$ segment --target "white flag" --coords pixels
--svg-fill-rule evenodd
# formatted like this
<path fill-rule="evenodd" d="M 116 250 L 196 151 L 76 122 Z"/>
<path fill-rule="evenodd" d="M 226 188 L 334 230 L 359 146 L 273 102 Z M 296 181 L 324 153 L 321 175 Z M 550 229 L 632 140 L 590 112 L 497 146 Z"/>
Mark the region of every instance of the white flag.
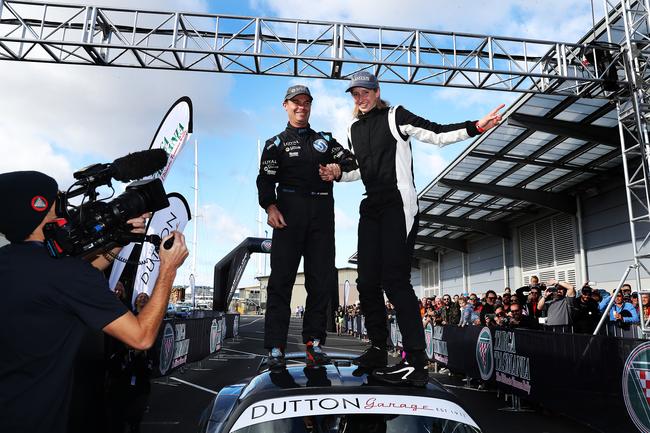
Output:
<path fill-rule="evenodd" d="M 147 234 L 156 234 L 163 238 L 167 236 L 174 230 L 183 232 L 187 222 L 191 219 L 191 215 L 189 207 L 183 196 L 177 193 L 169 193 L 168 197 L 170 204 L 168 208 L 155 212 L 150 222 Z M 139 263 L 143 263 L 138 267 L 134 284 L 132 302 L 133 306 L 137 295 L 144 292 L 150 296 L 159 273 L 159 257 L 153 244 L 149 243 L 145 243 L 140 254 Z M 161 244 L 160 248 L 164 248 Z"/>

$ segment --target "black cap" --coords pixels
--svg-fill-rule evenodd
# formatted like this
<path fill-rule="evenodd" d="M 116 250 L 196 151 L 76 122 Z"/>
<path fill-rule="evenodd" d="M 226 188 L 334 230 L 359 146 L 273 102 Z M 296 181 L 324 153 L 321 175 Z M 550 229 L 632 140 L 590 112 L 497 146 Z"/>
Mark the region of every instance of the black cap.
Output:
<path fill-rule="evenodd" d="M 58 191 L 58 186 L 56 181 L 48 175 L 35 171 L 17 171 L 0 174 L 0 197 L 2 197 L 4 211 L 0 215 L 0 230 L 10 242 L 19 242 L 25 240 L 43 220 L 50 209 L 55 203 Z"/>
<path fill-rule="evenodd" d="M 304 94 L 310 97 L 311 101 L 313 98 L 308 87 L 303 85 L 295 85 L 288 88 L 285 96 L 284 101 L 289 100 L 301 94 Z"/>
<path fill-rule="evenodd" d="M 350 92 L 354 87 L 361 87 L 369 89 L 376 89 L 380 86 L 376 76 L 366 71 L 360 71 L 352 75 L 348 88 L 347 87 L 346 92 Z"/>
<path fill-rule="evenodd" d="M 591 294 L 593 290 L 591 286 L 586 285 L 581 288 L 582 295 L 583 294 Z"/>

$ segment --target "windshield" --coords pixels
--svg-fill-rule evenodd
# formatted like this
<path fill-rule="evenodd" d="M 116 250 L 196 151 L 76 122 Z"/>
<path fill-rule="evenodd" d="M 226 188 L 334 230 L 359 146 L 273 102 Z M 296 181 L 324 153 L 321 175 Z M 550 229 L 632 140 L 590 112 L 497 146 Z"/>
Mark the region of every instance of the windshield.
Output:
<path fill-rule="evenodd" d="M 464 409 L 452 401 L 439 398 L 399 395 L 357 394 L 314 394 L 275 398 L 259 401 L 251 404 L 242 411 L 229 432 L 234 433 L 271 433 L 276 432 L 293 433 L 476 433 L 481 431 Z"/>
<path fill-rule="evenodd" d="M 438 418 L 404 415 L 367 415 L 358 414 L 354 415 L 329 415 L 297 417 L 266 422 L 230 431 L 240 433 L 275 433 L 279 432 L 288 433 L 477 433 L 481 431 L 469 425 L 454 421 Z"/>

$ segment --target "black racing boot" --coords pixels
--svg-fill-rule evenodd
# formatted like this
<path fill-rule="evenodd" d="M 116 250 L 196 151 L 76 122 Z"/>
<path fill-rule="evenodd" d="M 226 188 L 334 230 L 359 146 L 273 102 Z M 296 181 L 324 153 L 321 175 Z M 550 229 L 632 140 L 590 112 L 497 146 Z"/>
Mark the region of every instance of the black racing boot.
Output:
<path fill-rule="evenodd" d="M 372 376 L 379 380 L 395 385 L 404 385 L 425 386 L 428 381 L 428 361 L 424 351 L 414 351 L 406 354 L 406 358 L 399 363 L 390 367 L 380 368 L 373 371 Z"/>
<path fill-rule="evenodd" d="M 282 349 L 277 347 L 273 347 L 269 353 L 267 359 L 267 364 L 270 370 L 274 370 L 281 369 L 286 366 L 286 361 L 284 353 Z"/>
<path fill-rule="evenodd" d="M 306 363 L 308 367 L 310 367 L 328 364 L 330 363 L 330 359 L 325 353 L 320 345 L 319 339 L 314 339 L 306 342 Z"/>
<path fill-rule="evenodd" d="M 353 358 L 352 363 L 362 368 L 368 369 L 372 369 L 386 367 L 388 363 L 388 359 L 387 349 L 383 347 L 374 346 L 374 345 L 364 351 L 359 357 Z"/>

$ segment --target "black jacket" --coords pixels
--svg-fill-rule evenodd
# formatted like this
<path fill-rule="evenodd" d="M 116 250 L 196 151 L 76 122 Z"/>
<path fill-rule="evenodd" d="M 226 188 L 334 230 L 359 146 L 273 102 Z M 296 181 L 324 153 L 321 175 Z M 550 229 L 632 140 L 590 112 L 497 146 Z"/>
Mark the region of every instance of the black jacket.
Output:
<path fill-rule="evenodd" d="M 312 193 L 332 193 L 332 182 L 321 181 L 319 174 L 319 164 L 339 163 L 343 171 L 349 171 L 357 168 L 356 162 L 350 152 L 338 143 L 329 133 L 317 132 L 309 128 L 296 128 L 288 124 L 283 132 L 267 140 L 262 152 L 260 170 L 257 179 L 258 197 L 260 206 L 265 209 L 270 205 L 276 203 L 277 199 L 275 187 L 276 183 L 283 187 L 287 187 L 297 192 Z"/>
<path fill-rule="evenodd" d="M 581 297 L 577 297 L 573 304 L 572 319 L 575 333 L 593 333 L 601 316 L 598 306 L 598 303 L 594 300 L 590 298 L 585 302 Z"/>
<path fill-rule="evenodd" d="M 357 159 L 360 170 L 360 175 L 368 193 L 410 189 L 415 190 L 413 179 L 413 174 L 411 150 L 409 139 L 412 136 L 421 141 L 442 146 L 472 137 L 479 134 L 473 121 L 444 125 L 431 122 L 412 113 L 400 106 L 395 106 L 395 123 L 402 143 L 401 147 L 396 137 L 391 130 L 389 122 L 390 108 L 374 108 L 368 112 L 359 116 L 350 126 L 349 135 L 349 145 Z"/>

